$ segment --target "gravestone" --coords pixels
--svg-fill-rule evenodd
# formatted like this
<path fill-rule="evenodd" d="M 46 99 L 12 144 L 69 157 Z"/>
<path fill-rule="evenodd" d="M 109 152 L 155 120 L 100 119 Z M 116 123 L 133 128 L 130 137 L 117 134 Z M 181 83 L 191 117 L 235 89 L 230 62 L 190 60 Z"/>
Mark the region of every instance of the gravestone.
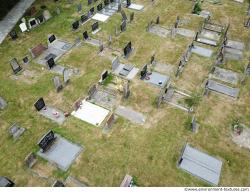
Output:
<path fill-rule="evenodd" d="M 129 54 L 130 55 L 132 51 L 132 45 L 131 40 L 126 46 L 123 51 L 124 53 L 124 57 L 127 58 L 128 58 Z"/>
<path fill-rule="evenodd" d="M 65 187 L 64 183 L 61 181 L 57 180 L 53 183 L 52 187 Z"/>
<path fill-rule="evenodd" d="M 115 57 L 112 61 L 112 71 L 114 71 L 118 68 L 120 64 L 118 55 L 117 57 Z"/>
<path fill-rule="evenodd" d="M 43 13 L 43 15 L 46 21 L 50 19 L 52 17 L 49 11 L 48 10 L 44 10 Z"/>
<path fill-rule="evenodd" d="M 134 13 L 133 11 L 130 15 L 130 23 L 132 23 L 134 19 Z"/>
<path fill-rule="evenodd" d="M 88 92 L 88 96 L 90 100 L 95 93 L 96 93 L 97 89 L 97 85 L 95 84 L 92 86 L 91 87 Z"/>
<path fill-rule="evenodd" d="M 29 18 L 28 25 L 30 29 L 37 27 L 39 24 L 37 20 L 35 18 L 31 18 L 30 20 Z"/>
<path fill-rule="evenodd" d="M 77 12 L 80 13 L 82 10 L 82 4 L 80 3 L 76 5 Z"/>
<path fill-rule="evenodd" d="M 56 90 L 58 92 L 63 89 L 63 86 L 60 80 L 60 78 L 61 77 L 57 76 L 53 78 L 53 82 Z"/>
<path fill-rule="evenodd" d="M 43 153 L 48 150 L 49 146 L 50 148 L 51 146 L 54 142 L 56 138 L 56 136 L 55 136 L 53 131 L 51 130 L 48 132 L 39 140 L 38 145 L 39 146 L 42 153 Z"/>
<path fill-rule="evenodd" d="M 193 133 L 197 133 L 199 128 L 199 125 L 196 120 L 195 116 L 193 116 L 191 124 L 192 130 Z"/>
<path fill-rule="evenodd" d="M 99 48 L 99 53 L 102 53 L 104 51 L 104 47 L 103 43 L 100 43 Z"/>
<path fill-rule="evenodd" d="M 154 65 L 155 63 L 155 55 L 154 53 L 151 57 L 150 64 Z"/>
<path fill-rule="evenodd" d="M 40 15 L 36 18 L 39 24 L 43 23 L 45 20 L 44 16 L 42 15 Z"/>
<path fill-rule="evenodd" d="M 46 109 L 46 106 L 43 98 L 39 98 L 34 105 L 34 106 L 37 111 L 41 111 L 42 109 Z"/>
<path fill-rule="evenodd" d="M 102 72 L 100 81 L 98 82 L 103 83 L 104 79 L 105 81 L 108 76 L 109 76 L 109 72 L 106 70 Z"/>
<path fill-rule="evenodd" d="M 126 5 L 128 8 L 131 4 L 131 0 L 126 0 Z"/>
<path fill-rule="evenodd" d="M 18 139 L 24 132 L 26 129 L 21 127 L 15 123 L 9 128 L 9 132 L 11 136 L 12 136 L 14 140 Z"/>
<path fill-rule="evenodd" d="M 7 102 L 1 97 L 0 98 L 0 109 L 2 110 L 7 106 Z"/>
<path fill-rule="evenodd" d="M 18 63 L 16 58 L 13 58 L 10 62 L 11 67 L 14 73 L 15 74 L 16 74 L 22 70 L 22 68 Z"/>
<path fill-rule="evenodd" d="M 122 21 L 126 21 L 127 19 L 127 18 L 126 14 L 124 10 L 121 10 L 120 12 L 122 16 Z"/>
<path fill-rule="evenodd" d="M 56 7 L 56 11 L 55 11 L 58 16 L 61 12 L 60 8 L 58 7 Z"/>
<path fill-rule="evenodd" d="M 81 14 L 81 22 L 82 24 L 88 20 L 88 15 L 87 17 L 84 13 L 82 16 Z"/>
<path fill-rule="evenodd" d="M 112 45 L 112 35 L 109 35 L 108 42 L 108 46 L 111 47 Z"/>
<path fill-rule="evenodd" d="M 123 20 L 120 27 L 121 31 L 122 32 L 126 31 L 126 20 Z"/>
<path fill-rule="evenodd" d="M 64 84 L 68 84 L 70 81 L 70 73 L 69 69 L 67 69 L 65 68 L 63 72 L 63 76 Z"/>
<path fill-rule="evenodd" d="M 25 164 L 28 168 L 32 168 L 36 163 L 37 162 L 37 158 L 35 154 L 32 152 L 28 154 L 25 159 Z"/>
<path fill-rule="evenodd" d="M 147 65 L 148 64 L 144 65 L 140 73 L 140 78 L 141 80 L 145 79 L 146 75 L 147 77 L 148 70 Z"/>
<path fill-rule="evenodd" d="M 78 20 L 72 23 L 72 30 L 74 31 L 78 29 L 79 27 L 79 21 Z"/>
<path fill-rule="evenodd" d="M 160 16 L 157 16 L 156 20 L 156 24 L 160 24 Z"/>
<path fill-rule="evenodd" d="M 123 98 L 128 99 L 130 95 L 130 91 L 129 82 L 126 82 L 123 87 Z"/>
<path fill-rule="evenodd" d="M 17 34 L 15 30 L 14 30 L 9 33 L 11 34 L 9 34 L 12 40 L 16 40 L 18 38 Z"/>
<path fill-rule="evenodd" d="M 84 32 L 83 33 L 83 38 L 84 40 L 88 40 L 89 39 L 88 32 L 86 31 Z"/>
<path fill-rule="evenodd" d="M 91 28 L 92 26 L 92 31 L 94 34 L 97 30 L 98 32 L 99 24 L 98 22 L 94 22 L 96 23 L 92 24 Z"/>
<path fill-rule="evenodd" d="M 121 12 L 122 10 L 122 6 L 120 2 L 118 5 L 118 12 Z"/>
<path fill-rule="evenodd" d="M 109 133 L 111 128 L 115 121 L 115 116 L 113 112 L 106 122 L 105 126 L 104 127 L 102 132 L 105 134 L 108 134 Z"/>
<path fill-rule="evenodd" d="M 29 62 L 29 57 L 27 56 L 25 56 L 22 60 L 24 64 L 28 64 Z"/>
<path fill-rule="evenodd" d="M 47 65 L 48 69 L 51 69 L 56 65 L 53 57 L 49 58 L 47 61 Z"/>

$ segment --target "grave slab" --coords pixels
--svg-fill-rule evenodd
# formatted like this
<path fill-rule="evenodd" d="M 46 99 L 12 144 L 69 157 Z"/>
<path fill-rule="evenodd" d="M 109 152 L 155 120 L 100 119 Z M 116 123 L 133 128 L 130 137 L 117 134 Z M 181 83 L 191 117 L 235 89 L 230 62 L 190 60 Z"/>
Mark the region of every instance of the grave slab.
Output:
<path fill-rule="evenodd" d="M 167 29 L 157 25 L 152 25 L 154 26 L 150 26 L 149 31 L 151 33 L 157 35 L 161 37 L 166 37 L 170 35 L 171 33 L 171 31 Z"/>
<path fill-rule="evenodd" d="M 81 103 L 80 108 L 75 111 L 72 112 L 72 115 L 77 118 L 81 120 L 86 122 L 95 126 L 100 126 L 104 120 L 105 120 L 108 115 L 110 111 L 108 110 L 91 103 L 85 100 L 84 99 Z"/>
<path fill-rule="evenodd" d="M 180 168 L 189 173 L 213 185 L 217 186 L 219 183 L 220 176 L 222 167 L 222 161 L 219 160 L 192 147 L 187 144 L 184 148 L 183 152 L 178 164 Z"/>
<path fill-rule="evenodd" d="M 245 47 L 244 43 L 236 41 L 228 40 L 226 46 L 227 47 L 234 49 L 237 49 L 243 51 Z"/>
<path fill-rule="evenodd" d="M 213 52 L 211 49 L 204 48 L 196 45 L 194 45 L 194 47 L 192 49 L 192 53 L 195 53 L 199 55 L 204 57 L 208 57 L 208 58 L 212 56 Z"/>
<path fill-rule="evenodd" d="M 139 11 L 143 10 L 144 6 L 142 5 L 131 3 L 131 5 L 127 7 L 127 8 Z"/>
<path fill-rule="evenodd" d="M 39 111 L 39 115 L 40 114 L 45 117 L 61 125 L 65 121 L 65 117 L 63 112 L 55 108 L 48 106 L 45 107 L 47 108 L 43 108 L 43 109 Z"/>
<path fill-rule="evenodd" d="M 39 151 L 37 154 L 41 157 L 52 163 L 57 165 L 58 167 L 59 168 L 64 171 L 67 171 L 69 168 L 80 154 L 84 149 L 82 146 L 75 144 L 69 141 L 57 134 L 55 134 L 56 136 L 56 138 L 53 144 L 47 151 L 43 153 Z"/>
<path fill-rule="evenodd" d="M 101 22 L 105 22 L 110 18 L 108 17 L 110 16 L 106 15 L 100 13 L 96 13 L 92 18 L 94 20 L 96 20 Z"/>
<path fill-rule="evenodd" d="M 115 110 L 115 114 L 117 114 L 117 115 L 129 120 L 130 121 L 137 124 L 144 124 L 146 120 L 146 119 L 143 114 L 139 113 L 135 111 L 131 108 L 130 107 L 118 106 L 119 107 Z"/>
<path fill-rule="evenodd" d="M 220 36 L 219 33 L 212 31 L 204 29 L 203 29 L 201 33 L 200 32 L 200 37 L 210 39 L 215 41 L 219 41 L 220 40 Z"/>
<path fill-rule="evenodd" d="M 231 97 L 236 98 L 238 97 L 239 93 L 239 89 L 237 88 L 233 88 L 223 84 L 217 82 L 212 80 L 209 80 L 207 86 L 207 87 L 209 90 L 217 92 Z"/>
<path fill-rule="evenodd" d="M 85 42 L 94 46 L 100 46 L 101 45 L 101 41 L 96 39 L 90 38 L 86 40 L 85 41 Z"/>
<path fill-rule="evenodd" d="M 127 71 L 123 69 L 127 67 L 126 66 L 125 64 L 119 64 L 115 70 L 113 71 L 114 73 L 115 74 L 119 76 L 125 77 L 126 79 L 131 80 L 136 76 L 139 71 L 139 69 L 134 67 L 129 71 L 127 69 Z M 125 72 L 126 71 L 126 73 L 122 73 L 123 70 Z"/>
<path fill-rule="evenodd" d="M 194 31 L 182 28 L 178 28 L 177 30 L 177 34 L 181 35 L 185 37 L 187 37 L 194 38 L 195 36 L 195 32 Z"/>
<path fill-rule="evenodd" d="M 217 42 L 213 40 L 200 37 L 198 37 L 196 41 L 204 44 L 213 46 L 217 46 Z"/>
<path fill-rule="evenodd" d="M 237 84 L 239 80 L 239 74 L 235 72 L 221 68 L 217 67 L 215 67 L 215 69 L 213 73 L 212 75 L 211 73 L 211 78 L 217 79 L 222 81 L 236 85 L 237 85 Z"/>
<path fill-rule="evenodd" d="M 210 23 L 206 23 L 204 27 L 204 29 L 210 30 L 213 31 L 220 33 L 223 31 L 223 26 L 222 26 L 215 24 Z"/>
<path fill-rule="evenodd" d="M 147 74 L 146 78 L 143 80 L 147 83 L 149 83 L 159 87 L 165 87 L 166 84 L 170 81 L 170 77 L 166 76 L 156 72 L 152 72 L 150 75 Z"/>

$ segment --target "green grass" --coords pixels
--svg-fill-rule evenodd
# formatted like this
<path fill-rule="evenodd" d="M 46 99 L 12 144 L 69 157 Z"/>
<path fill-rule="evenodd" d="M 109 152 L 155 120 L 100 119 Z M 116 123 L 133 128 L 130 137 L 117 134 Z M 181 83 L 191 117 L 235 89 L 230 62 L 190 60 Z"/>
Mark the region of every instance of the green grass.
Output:
<path fill-rule="evenodd" d="M 201 100 L 196 107 L 195 114 L 200 125 L 199 133 L 194 134 L 186 127 L 189 114 L 165 104 L 156 110 L 155 101 L 159 90 L 141 81 L 137 77 L 131 84 L 131 97 L 127 100 L 122 101 L 120 105 L 128 105 L 145 114 L 148 122 L 143 126 L 133 124 L 122 118 L 118 118 L 112 129 L 112 133 L 108 136 L 104 136 L 101 129 L 90 125 L 73 117 L 69 117 L 64 124 L 60 126 L 41 116 L 35 110 L 33 105 L 37 98 L 42 96 L 47 103 L 68 112 L 73 110 L 73 103 L 80 98 L 84 98 L 87 94 L 89 87 L 98 81 L 102 71 L 111 67 L 111 63 L 109 59 L 97 56 L 98 48 L 84 44 L 80 48 L 75 48 L 59 60 L 59 64 L 79 68 L 82 75 L 73 77 L 69 85 L 61 93 L 56 93 L 51 80 L 55 74 L 42 70 L 41 66 L 32 61 L 28 69 L 36 72 L 35 82 L 29 84 L 22 81 L 11 80 L 11 70 L 8 61 L 15 56 L 20 62 L 23 57 L 28 54 L 28 49 L 39 43 L 46 43 L 47 35 L 53 33 L 59 38 L 74 42 L 75 37 L 81 37 L 84 30 L 90 31 L 92 20 L 75 32 L 71 32 L 71 23 L 80 17 L 76 12 L 75 4 L 67 5 L 67 0 L 62 0 L 58 5 L 48 0 L 37 0 L 35 4 L 38 10 L 45 3 L 55 17 L 30 32 L 19 34 L 18 40 L 12 42 L 8 37 L 0 46 L 0 95 L 8 101 L 8 106 L 5 111 L 0 111 L 0 173 L 14 180 L 17 186 L 50 186 L 56 178 L 62 180 L 71 175 L 91 186 L 118 186 L 126 173 L 135 176 L 137 184 L 141 186 L 207 186 L 207 184 L 178 169 L 176 164 L 184 145 L 187 141 L 193 146 L 221 159 L 223 164 L 220 186 L 250 186 L 250 172 L 248 168 L 250 155 L 249 151 L 234 144 L 231 139 L 231 124 L 233 119 L 240 119 L 242 123 L 250 125 L 250 77 L 247 81 L 246 85 L 241 87 L 239 100 L 235 101 L 213 94 Z M 161 18 L 161 25 L 172 26 L 177 16 L 191 20 L 182 27 L 197 31 L 202 18 L 190 15 L 192 5 L 192 1 L 180 0 L 176 1 L 160 0 L 153 6 L 146 0 L 136 0 L 146 6 L 144 12 L 136 12 L 134 22 L 128 25 L 127 31 L 118 37 L 114 37 L 114 27 L 119 25 L 121 20 L 120 14 L 115 14 L 106 24 L 101 24 L 102 30 L 96 37 L 108 40 L 108 35 L 113 34 L 113 48 L 121 52 L 126 43 L 131 40 L 135 50 L 127 62 L 131 63 L 140 68 L 150 60 L 151 55 L 156 52 L 156 60 L 177 66 L 180 58 L 191 39 L 180 37 L 173 39 L 163 39 L 148 33 L 145 30 L 147 23 L 159 14 Z M 66 173 L 59 170 L 51 170 L 48 179 L 43 179 L 34 175 L 24 166 L 24 159 L 27 154 L 38 149 L 36 143 L 50 128 L 67 139 L 85 146 L 85 151 Z M 249 30 L 244 29 L 242 23 L 247 7 L 247 2 L 242 5 L 230 1 L 224 0 L 222 5 L 215 5 L 205 2 L 201 5 L 203 10 L 211 10 L 215 23 L 226 23 L 230 21 L 231 27 L 229 31 L 230 38 L 250 44 Z M 173 79 L 173 83 L 176 87 L 188 90 L 194 93 L 200 92 L 202 83 L 207 77 L 214 60 L 193 55 L 179 79 Z M 15 142 L 9 137 L 8 128 L 14 121 L 27 129 L 23 136 Z M 241 62 L 229 62 L 224 66 L 240 73 L 249 58 L 249 49 L 245 54 L 245 60 Z M 44 170 L 49 170 L 49 163 L 39 158 L 38 165 L 42 166 Z M 57 16 L 54 12 L 56 6 L 60 6 L 61 14 Z M 88 8 L 85 4 L 83 8 L 85 12 Z M 125 10 L 128 14 L 131 10 Z"/>

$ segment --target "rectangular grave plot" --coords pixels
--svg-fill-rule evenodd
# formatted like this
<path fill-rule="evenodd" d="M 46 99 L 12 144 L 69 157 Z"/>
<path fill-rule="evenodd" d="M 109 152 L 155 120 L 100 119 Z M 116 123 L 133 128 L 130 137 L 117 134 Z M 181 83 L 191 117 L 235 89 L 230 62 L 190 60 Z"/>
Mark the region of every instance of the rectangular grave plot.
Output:
<path fill-rule="evenodd" d="M 41 114 L 41 115 L 59 124 L 59 125 L 63 124 L 63 123 L 65 120 L 65 116 L 63 112 L 55 108 L 48 106 L 45 107 L 47 108 L 44 108 L 38 112 Z"/>
<path fill-rule="evenodd" d="M 15 74 L 16 74 L 22 70 L 22 68 L 18 63 L 16 59 L 17 58 L 13 58 L 10 62 L 11 67 L 14 73 Z"/>
<path fill-rule="evenodd" d="M 213 78 L 229 83 L 236 85 L 238 83 L 239 79 L 239 74 L 232 71 L 217 67 L 216 67 L 212 75 Z"/>
<path fill-rule="evenodd" d="M 116 110 L 115 112 L 117 115 L 129 120 L 130 121 L 137 124 L 141 124 L 141 125 L 145 123 L 146 119 L 146 117 L 142 114 L 133 110 L 132 108 L 121 106 L 119 106 Z"/>
<path fill-rule="evenodd" d="M 161 74 L 156 72 L 152 72 L 151 74 L 147 74 L 144 80 L 147 83 L 149 83 L 156 86 L 161 87 L 165 87 L 165 85 L 167 85 L 169 83 L 170 79 L 170 77 Z"/>
<path fill-rule="evenodd" d="M 52 58 L 55 60 L 57 56 L 58 55 L 52 54 L 54 53 L 50 53 L 44 57 L 44 60 L 48 61 L 51 57 Z"/>
<path fill-rule="evenodd" d="M 237 98 L 239 94 L 239 89 L 237 88 L 233 88 L 217 82 L 212 80 L 209 80 L 207 86 L 207 88 L 218 93 L 219 93 L 235 98 Z"/>
<path fill-rule="evenodd" d="M 65 139 L 59 135 L 55 133 L 56 139 L 52 145 L 47 151 L 43 153 L 39 152 L 37 154 L 41 157 L 50 162 L 57 165 L 58 167 L 59 168 L 64 171 L 67 171 L 69 168 L 80 154 L 84 149 L 84 148 L 79 145 L 73 143 Z"/>
<path fill-rule="evenodd" d="M 91 98 L 90 102 L 94 103 L 100 106 L 108 109 L 112 109 L 116 104 L 117 103 L 117 99 L 116 95 L 113 94 L 108 92 L 109 91 L 103 90 L 99 90 L 95 91 Z"/>
<path fill-rule="evenodd" d="M 149 28 L 149 32 L 156 35 L 160 37 L 164 37 L 164 38 L 170 35 L 171 31 L 162 27 L 155 25 L 154 25 Z"/>

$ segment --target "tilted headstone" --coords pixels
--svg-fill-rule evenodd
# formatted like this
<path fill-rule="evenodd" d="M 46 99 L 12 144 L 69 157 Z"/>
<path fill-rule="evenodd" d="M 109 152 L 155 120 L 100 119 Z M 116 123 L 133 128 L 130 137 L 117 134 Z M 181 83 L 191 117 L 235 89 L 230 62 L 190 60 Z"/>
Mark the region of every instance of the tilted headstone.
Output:
<path fill-rule="evenodd" d="M 56 90 L 58 92 L 63 89 L 63 86 L 60 80 L 60 78 L 61 77 L 57 76 L 53 78 L 53 82 Z"/>
<path fill-rule="evenodd" d="M 126 21 L 127 20 L 127 16 L 124 10 L 121 10 L 122 20 L 122 21 Z"/>
<path fill-rule="evenodd" d="M 92 96 L 96 93 L 97 89 L 97 85 L 95 84 L 92 86 L 91 87 L 88 92 L 88 99 L 92 99 Z"/>
<path fill-rule="evenodd" d="M 37 158 L 35 154 L 35 153 L 32 152 L 28 154 L 25 159 L 25 164 L 28 168 L 32 168 L 36 163 L 37 162 Z"/>
<path fill-rule="evenodd" d="M 160 16 L 157 16 L 156 20 L 156 24 L 160 24 Z"/>
<path fill-rule="evenodd" d="M 132 23 L 134 19 L 134 13 L 133 11 L 130 15 L 130 23 Z"/>
<path fill-rule="evenodd" d="M 148 64 L 144 65 L 140 73 L 140 77 L 141 76 L 140 78 L 143 80 L 147 75 L 148 71 L 147 65 Z"/>
<path fill-rule="evenodd" d="M 48 10 L 44 10 L 43 13 L 43 15 L 46 21 L 50 19 L 52 17 L 49 11 Z"/>
<path fill-rule="evenodd" d="M 16 74 L 22 70 L 22 68 L 18 63 L 16 58 L 13 58 L 10 62 L 11 67 L 14 73 L 15 74 Z"/>
<path fill-rule="evenodd" d="M 117 69 L 118 68 L 120 64 L 118 55 L 117 57 L 115 57 L 112 61 L 112 69 L 113 71 Z"/>
<path fill-rule="evenodd" d="M 0 98 L 0 109 L 2 110 L 7 106 L 7 102 L 1 97 Z"/>
<path fill-rule="evenodd" d="M 154 65 L 155 63 L 155 55 L 154 53 L 151 57 L 150 62 L 150 64 Z"/>
<path fill-rule="evenodd" d="M 63 72 L 63 78 L 64 84 L 68 84 L 70 80 L 70 73 L 69 69 L 67 69 L 65 68 Z"/>
<path fill-rule="evenodd" d="M 199 128 L 199 125 L 196 121 L 196 120 L 195 116 L 193 116 L 191 124 L 192 130 L 193 133 L 197 133 Z"/>
<path fill-rule="evenodd" d="M 17 139 L 23 134 L 26 129 L 21 127 L 15 123 L 9 128 L 9 132 L 10 134 L 13 138 L 14 139 L 16 140 Z"/>
<path fill-rule="evenodd" d="M 130 89 L 129 82 L 126 82 L 123 87 L 123 98 L 128 99 L 130 95 Z"/>

